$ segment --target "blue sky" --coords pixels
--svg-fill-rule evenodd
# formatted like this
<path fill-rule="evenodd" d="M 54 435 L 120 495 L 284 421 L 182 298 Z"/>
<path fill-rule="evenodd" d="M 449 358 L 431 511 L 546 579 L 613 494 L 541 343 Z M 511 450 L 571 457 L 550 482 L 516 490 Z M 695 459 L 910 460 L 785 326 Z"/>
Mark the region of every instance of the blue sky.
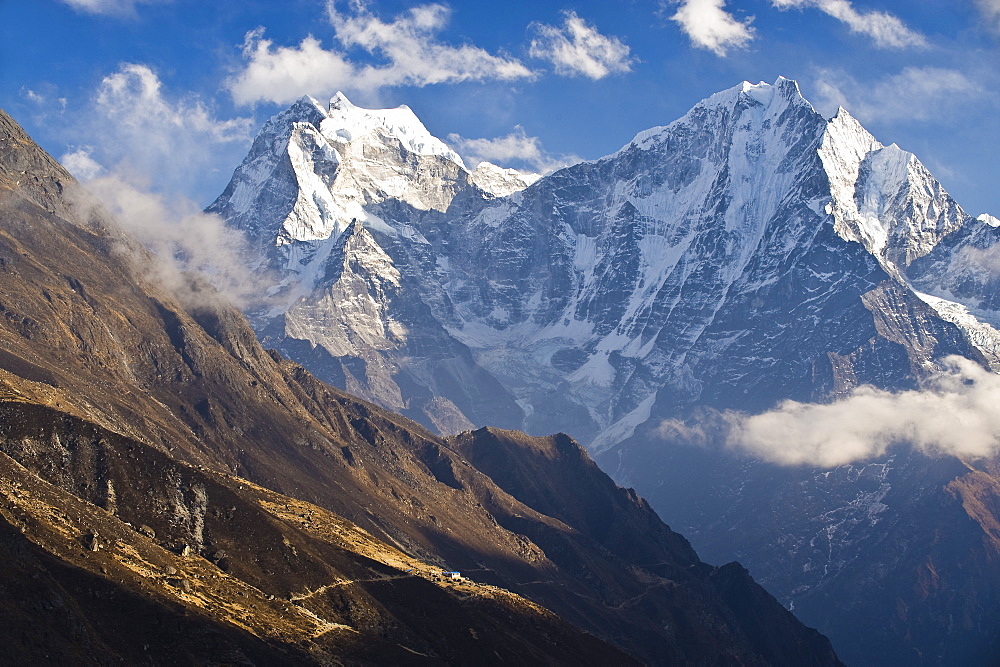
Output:
<path fill-rule="evenodd" d="M 1000 0 L 653 0 L 534 2 L 527 1 L 418 3 L 393 0 L 240 0 L 0 0 L 0 103 L 42 146 L 82 177 L 115 173 L 136 186 L 201 208 L 221 192 L 263 121 L 305 93 L 323 99 L 340 89 L 361 106 L 411 106 L 432 132 L 471 158 L 486 158 L 504 165 L 545 170 L 574 159 L 593 159 L 614 151 L 642 129 L 671 122 L 704 97 L 745 80 L 773 82 L 780 74 L 798 80 L 804 95 L 826 116 L 843 104 L 881 140 L 914 152 L 969 212 L 1000 214 L 996 156 L 1000 150 Z"/>

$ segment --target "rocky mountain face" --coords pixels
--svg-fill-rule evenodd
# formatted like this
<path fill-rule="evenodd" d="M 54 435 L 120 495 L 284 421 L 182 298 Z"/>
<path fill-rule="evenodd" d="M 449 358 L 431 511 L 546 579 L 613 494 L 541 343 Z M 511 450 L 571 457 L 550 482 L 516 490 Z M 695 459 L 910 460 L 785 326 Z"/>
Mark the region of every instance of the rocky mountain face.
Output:
<path fill-rule="evenodd" d="M 304 362 L 323 379 L 385 407 L 418 419 L 439 432 L 453 433 L 476 424 L 515 425 L 521 413 L 509 391 L 475 361 L 469 349 L 450 335 L 423 300 L 412 297 L 423 290 L 419 271 L 401 272 L 371 233 L 396 234 L 388 221 L 443 214 L 458 200 L 484 201 L 523 188 L 532 179 L 485 163 L 470 173 L 458 155 L 428 133 L 410 109 L 368 110 L 356 107 L 340 94 L 324 109 L 307 97 L 267 123 L 222 196 L 210 207 L 255 242 L 262 273 L 274 277 L 267 301 L 252 315 L 265 342 Z M 399 232 L 419 243 L 422 234 L 408 225 Z M 414 261 L 435 261 L 425 253 Z"/>
<path fill-rule="evenodd" d="M 895 146 L 882 146 L 844 110 L 827 122 L 802 98 L 795 83 L 781 78 L 774 86 L 745 84 L 713 96 L 671 125 L 646 131 L 613 156 L 561 170 L 505 197 L 482 189 L 457 156 L 427 133 L 408 109 L 363 110 L 336 96 L 328 112 L 305 98 L 266 125 L 224 194 L 210 208 L 250 235 L 275 278 L 275 298 L 252 316 L 257 328 L 283 349 L 311 350 L 310 366 L 332 381 L 447 433 L 466 423 L 519 426 L 538 433 L 570 431 L 596 451 L 618 444 L 650 417 L 654 402 L 668 413 L 703 404 L 762 410 L 782 398 L 817 400 L 865 383 L 888 387 L 913 386 L 938 358 L 955 353 L 995 363 L 996 332 L 982 321 L 978 328 L 939 314 L 947 285 L 926 285 L 930 306 L 910 288 L 907 269 L 957 230 L 995 229 L 966 215 L 916 159 Z M 979 242 L 989 246 L 998 236 L 990 231 Z M 325 156 L 303 162 L 305 152 Z"/>
<path fill-rule="evenodd" d="M 6 568 L 0 580 L 3 648 L 12 662 L 247 664 L 439 664 L 443 663 L 618 664 L 839 664 L 826 638 L 802 625 L 737 564 L 710 567 L 632 491 L 615 486 L 570 438 L 532 438 L 515 432 L 481 429 L 445 440 L 415 423 L 322 383 L 298 365 L 262 348 L 242 316 L 203 287 L 204 301 L 180 303 L 147 268 L 157 260 L 122 232 L 88 195 L 8 117 L 0 112 L 0 550 Z M 361 260 L 351 254 L 370 242 L 362 226 L 347 227 L 333 280 L 349 275 L 392 277 L 391 266 L 376 254 Z M 445 579 L 442 571 L 460 570 L 466 579 Z M 497 466 L 496 451 L 512 466 Z"/>
<path fill-rule="evenodd" d="M 992 664 L 1000 653 L 1000 631 L 996 622 L 1000 584 L 996 568 L 1000 547 L 997 517 L 1000 510 L 1000 469 L 995 461 L 968 462 L 952 458 L 931 458 L 899 448 L 885 457 L 830 469 L 815 467 L 781 468 L 713 447 L 703 448 L 641 432 L 631 439 L 622 463 L 629 466 L 630 482 L 644 489 L 677 529 L 689 534 L 700 555 L 710 562 L 739 557 L 756 579 L 805 621 L 827 633 L 846 664 Z"/>
<path fill-rule="evenodd" d="M 1000 369 L 1000 314 L 996 302 L 1000 230 L 990 219 L 968 216 L 912 154 L 880 143 L 843 109 L 831 120 L 815 112 L 790 79 L 771 84 L 743 84 L 705 99 L 678 121 L 642 132 L 614 155 L 566 168 L 537 180 L 489 186 L 424 129 L 408 109 L 363 110 L 337 95 L 327 109 L 306 98 L 267 124 L 224 194 L 209 208 L 249 235 L 273 287 L 271 299 L 249 314 L 263 338 L 328 381 L 448 434 L 486 423 L 540 434 L 571 432 L 620 481 L 633 485 L 719 563 L 738 556 L 788 605 L 800 610 L 815 596 L 809 621 L 841 637 L 856 660 L 932 661 L 967 643 L 954 624 L 955 612 L 970 618 L 977 647 L 995 646 L 994 607 L 940 607 L 919 624 L 906 612 L 887 627 L 873 587 L 852 606 L 837 605 L 862 578 L 893 589 L 898 609 L 920 605 L 922 565 L 932 559 L 932 541 L 890 545 L 890 526 L 911 525 L 930 502 L 951 507 L 938 521 L 963 520 L 967 547 L 950 554 L 956 562 L 987 562 L 996 556 L 982 517 L 956 491 L 972 470 L 905 454 L 851 469 L 787 471 L 718 449 L 705 451 L 662 435 L 663 420 L 693 421 L 719 410 L 763 411 L 786 399 L 813 402 L 836 400 L 862 384 L 892 390 L 916 389 L 952 354 Z M 828 532 L 831 549 L 851 555 L 833 559 L 813 538 L 831 525 L 851 525 L 853 530 Z M 882 479 L 874 492 L 866 486 L 872 474 Z M 851 640 L 856 625 L 869 639 Z"/>

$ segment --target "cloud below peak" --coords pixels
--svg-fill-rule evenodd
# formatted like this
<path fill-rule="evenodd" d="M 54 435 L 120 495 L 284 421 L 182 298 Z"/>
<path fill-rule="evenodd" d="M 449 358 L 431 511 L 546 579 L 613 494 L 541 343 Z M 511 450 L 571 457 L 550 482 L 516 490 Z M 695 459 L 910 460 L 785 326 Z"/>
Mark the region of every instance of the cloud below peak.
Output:
<path fill-rule="evenodd" d="M 893 445 L 907 445 L 930 456 L 946 455 L 975 459 L 993 456 L 1000 452 L 1000 377 L 963 357 L 950 357 L 944 361 L 944 368 L 919 390 L 892 392 L 868 386 L 857 387 L 845 397 L 829 404 L 813 404 L 787 400 L 768 412 L 754 415 L 730 411 L 711 415 L 693 424 L 668 419 L 659 425 L 659 435 L 668 439 L 700 445 L 718 443 L 780 465 L 806 465 L 830 467 L 879 458 Z"/>
<path fill-rule="evenodd" d="M 248 265 L 248 247 L 241 233 L 227 228 L 220 217 L 201 213 L 199 204 L 176 192 L 203 187 L 219 154 L 244 152 L 252 122 L 250 118 L 219 119 L 199 97 L 191 95 L 175 97 L 166 92 L 158 75 L 147 65 L 127 63 L 103 78 L 94 95 L 92 108 L 76 115 L 78 135 L 87 142 L 70 148 L 59 160 L 93 194 L 130 234 L 155 254 L 151 265 L 146 255 L 134 258 L 142 263 L 148 277 L 169 289 L 186 304 L 193 307 L 224 299 L 240 305 L 255 303 L 258 282 Z M 121 252 L 133 252 L 124 243 Z"/>

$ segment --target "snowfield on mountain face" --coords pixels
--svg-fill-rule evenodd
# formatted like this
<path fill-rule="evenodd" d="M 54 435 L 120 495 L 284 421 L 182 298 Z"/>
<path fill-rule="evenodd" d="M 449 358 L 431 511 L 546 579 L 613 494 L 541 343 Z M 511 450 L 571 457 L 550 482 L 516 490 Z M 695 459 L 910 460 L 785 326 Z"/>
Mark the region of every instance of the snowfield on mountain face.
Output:
<path fill-rule="evenodd" d="M 372 110 L 354 106 L 343 93 L 338 92 L 330 101 L 327 117 L 320 122 L 320 130 L 331 142 L 349 144 L 358 139 L 363 139 L 371 135 L 380 134 L 397 139 L 402 144 L 403 148 L 413 154 L 444 157 L 454 162 L 460 166 L 465 167 L 461 157 L 440 140 L 430 134 L 409 107 L 403 105 L 394 109 Z"/>
<path fill-rule="evenodd" d="M 965 463 L 906 450 L 828 470 L 768 465 L 741 451 L 713 448 L 710 431 L 699 446 L 665 434 L 662 424 L 681 424 L 691 436 L 728 410 L 759 416 L 789 398 L 805 406 L 846 400 L 867 384 L 877 396 L 914 396 L 954 355 L 1000 369 L 1000 227 L 994 218 L 968 216 L 912 153 L 878 141 L 843 109 L 831 120 L 817 114 L 791 80 L 779 79 L 773 84 L 742 84 L 698 102 L 682 119 L 642 132 L 614 154 L 536 178 L 483 163 L 471 173 L 444 144 L 430 136 L 409 109 L 361 110 L 339 94 L 327 109 L 306 97 L 267 123 L 224 194 L 210 207 L 252 240 L 273 301 L 250 317 L 262 338 L 324 379 L 445 433 L 491 424 L 542 434 L 564 431 L 579 439 L 623 483 L 634 486 L 685 532 L 711 561 L 741 560 L 790 606 L 852 647 L 931 656 L 951 640 L 949 655 L 962 655 L 952 620 L 973 613 L 981 580 L 969 579 L 985 540 L 965 507 L 986 507 L 965 488 L 990 489 Z M 932 563 L 956 595 L 937 594 L 927 586 L 927 563 Z M 898 609 L 928 611 L 904 620 L 915 632 L 895 632 Z"/>
<path fill-rule="evenodd" d="M 428 363 L 443 350 L 508 388 L 520 409 L 509 424 L 538 432 L 566 430 L 601 449 L 613 446 L 653 416 L 705 402 L 743 408 L 791 397 L 812 401 L 863 380 L 890 387 L 961 343 L 994 359 L 1000 338 L 967 301 L 964 316 L 946 286 L 919 281 L 921 294 L 909 290 L 908 268 L 956 230 L 975 224 L 910 153 L 879 142 L 843 109 L 829 122 L 814 111 L 791 80 L 780 79 L 772 85 L 745 83 L 705 99 L 673 123 L 639 133 L 629 144 L 608 157 L 537 178 L 484 163 L 470 173 L 458 155 L 426 130 L 410 109 L 363 110 L 338 93 L 326 108 L 306 97 L 267 124 L 227 190 L 211 207 L 255 240 L 265 266 L 280 278 L 275 304 L 255 319 L 259 330 L 322 347 L 333 358 L 362 359 L 369 368 L 379 367 L 379 395 L 401 370 Z M 828 354 L 847 355 L 870 338 L 885 337 L 910 349 L 908 369 L 867 378 L 869 363 L 830 363 Z M 930 303 L 943 329 L 943 349 L 907 339 L 909 302 Z M 872 304 L 889 302 L 863 295 L 887 279 L 901 286 L 903 312 L 872 313 Z M 354 219 L 363 223 L 371 242 L 344 247 L 340 239 Z M 392 387 L 393 402 L 402 405 L 429 387 Z M 403 298 L 418 306 L 405 317 L 397 313 Z M 366 279 L 342 266 L 368 267 Z"/>

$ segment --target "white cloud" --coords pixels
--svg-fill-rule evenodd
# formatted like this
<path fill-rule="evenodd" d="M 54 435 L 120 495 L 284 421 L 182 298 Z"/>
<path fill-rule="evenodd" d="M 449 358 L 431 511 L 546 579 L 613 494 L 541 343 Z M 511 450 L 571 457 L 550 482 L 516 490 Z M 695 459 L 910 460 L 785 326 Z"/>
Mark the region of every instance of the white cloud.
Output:
<path fill-rule="evenodd" d="M 1000 33 L 1000 0 L 975 0 L 975 3 L 986 23 L 988 28 L 993 32 Z"/>
<path fill-rule="evenodd" d="M 156 132 L 157 128 L 174 128 L 197 134 L 200 139 L 207 138 L 214 142 L 227 141 L 244 138 L 249 129 L 250 119 L 221 120 L 213 118 L 206 106 L 196 98 L 168 101 L 163 95 L 161 81 L 152 69 L 143 64 L 122 64 L 117 72 L 107 76 L 102 80 L 97 96 L 97 106 L 100 111 L 120 124 L 141 131 L 144 139 L 150 138 L 146 133 L 150 131 Z"/>
<path fill-rule="evenodd" d="M 845 23 L 851 32 L 863 34 L 872 38 L 876 46 L 883 48 L 901 48 L 926 46 L 927 42 L 924 36 L 910 29 L 898 18 L 886 12 L 874 11 L 858 11 L 849 0 L 771 0 L 772 5 L 780 9 L 813 7 Z"/>
<path fill-rule="evenodd" d="M 558 74 L 573 76 L 582 75 L 596 80 L 613 73 L 630 71 L 633 60 L 630 56 L 630 48 L 617 38 L 603 35 L 572 11 L 565 11 L 563 28 L 534 22 L 531 27 L 538 35 L 531 41 L 529 53 L 532 57 L 543 59 L 553 63 Z"/>
<path fill-rule="evenodd" d="M 270 101 L 282 104 L 290 102 L 305 94 L 311 94 L 318 97 L 326 97 L 336 90 L 353 88 L 356 77 L 355 67 L 341 53 L 325 50 L 317 39 L 311 36 L 306 38 L 296 47 L 274 47 L 273 42 L 263 37 L 263 27 L 247 33 L 243 46 L 243 55 L 248 62 L 244 70 L 227 84 L 236 104 L 249 104 L 260 101 Z"/>
<path fill-rule="evenodd" d="M 220 152 L 231 151 L 233 164 L 237 162 L 249 140 L 252 120 L 248 118 L 218 119 L 200 98 L 193 96 L 171 98 L 165 94 L 160 79 L 149 67 L 139 64 L 122 64 L 118 70 L 103 79 L 96 93 L 93 108 L 83 114 L 80 130 L 87 143 L 97 147 L 88 155 L 116 173 L 127 175 L 129 181 L 151 183 L 159 191 L 197 192 L 203 187 L 210 170 L 218 163 Z"/>
<path fill-rule="evenodd" d="M 219 303 L 220 299 L 243 306 L 258 305 L 263 297 L 259 293 L 260 276 L 251 273 L 246 241 L 240 232 L 226 228 L 221 218 L 201 213 L 199 204 L 181 193 L 207 189 L 214 197 L 225 182 L 213 184 L 209 178 L 217 161 L 236 163 L 245 152 L 252 121 L 248 119 L 220 120 L 198 96 L 171 96 L 151 68 L 140 64 L 123 64 L 115 71 L 103 78 L 86 108 L 66 108 L 54 89 L 22 90 L 22 95 L 43 109 L 59 111 L 58 120 L 73 142 L 59 160 L 120 223 L 127 232 L 155 254 L 152 263 L 145 252 L 133 257 L 137 245 L 122 241 L 116 249 L 136 260 L 148 279 L 158 282 L 191 308 Z M 83 208 L 95 206 L 94 197 L 80 196 L 76 204 Z M 75 188 L 67 188 L 66 196 L 75 197 Z"/>
<path fill-rule="evenodd" d="M 899 73 L 874 82 L 861 83 L 842 71 L 822 70 L 818 72 L 816 88 L 819 94 L 816 100 L 817 107 L 828 113 L 840 105 L 862 121 L 935 120 L 956 112 L 982 97 L 984 89 L 958 70 L 935 67 L 907 67 Z"/>
<path fill-rule="evenodd" d="M 463 158 L 472 169 L 483 160 L 502 166 L 525 166 L 533 171 L 544 174 L 580 161 L 582 159 L 574 155 L 554 155 L 543 150 L 540 140 L 536 137 L 528 137 L 521 126 L 516 126 L 513 132 L 507 135 L 490 139 L 483 138 L 469 139 L 453 133 L 448 135 L 448 141 Z"/>
<path fill-rule="evenodd" d="M 870 387 L 858 387 L 846 398 L 830 404 L 809 404 L 787 401 L 774 410 L 760 415 L 733 419 L 729 440 L 730 444 L 777 463 L 792 465 L 811 464 L 829 467 L 882 456 L 892 444 L 908 444 L 927 454 L 977 458 L 992 456 L 1000 452 L 1000 376 L 960 357 L 951 357 L 946 362 L 946 369 L 934 378 L 925 389 L 893 393 Z"/>
<path fill-rule="evenodd" d="M 105 168 L 92 158 L 93 147 L 86 147 L 80 147 L 64 154 L 59 158 L 59 162 L 78 180 L 83 181 L 89 181 L 105 173 Z"/>
<path fill-rule="evenodd" d="M 251 126 L 251 119 L 219 120 L 199 98 L 190 96 L 174 98 L 165 93 L 161 80 L 148 66 L 137 64 L 124 64 L 103 79 L 94 95 L 92 108 L 74 114 L 76 138 L 88 143 L 71 147 L 61 158 L 62 164 L 98 198 L 129 233 L 154 252 L 157 260 L 145 269 L 151 279 L 163 284 L 191 307 L 219 300 L 219 294 L 203 285 L 205 280 L 215 286 L 225 299 L 244 305 L 252 302 L 259 282 L 249 272 L 245 240 L 239 232 L 226 228 L 221 218 L 201 213 L 199 205 L 181 193 L 204 188 L 213 165 L 225 151 L 233 151 L 233 164 L 245 152 Z M 222 185 L 210 186 L 214 195 Z"/>
<path fill-rule="evenodd" d="M 227 84 L 237 104 L 249 104 L 262 101 L 285 104 L 307 93 L 324 98 L 339 89 L 372 92 L 380 88 L 407 85 L 416 86 L 467 81 L 510 80 L 533 77 L 533 73 L 516 59 L 495 55 L 472 45 L 453 46 L 439 42 L 437 36 L 448 24 L 451 12 L 443 5 L 431 4 L 414 7 L 387 23 L 370 13 L 363 3 L 355 2 L 351 13 L 340 12 L 333 1 L 328 6 L 328 15 L 336 41 L 345 49 L 360 48 L 383 61 L 378 64 L 362 64 L 351 60 L 345 52 L 337 49 L 325 49 L 315 37 L 309 36 L 296 47 L 275 47 L 272 41 L 264 38 L 263 27 L 248 33 L 242 49 L 247 66 Z"/>
<path fill-rule="evenodd" d="M 751 19 L 741 22 L 725 10 L 726 0 L 682 0 L 679 9 L 670 18 L 677 23 L 695 46 L 707 49 L 720 56 L 725 56 L 729 49 L 745 47 L 753 38 L 754 32 L 750 24 Z"/>
<path fill-rule="evenodd" d="M 78 12 L 105 15 L 129 15 L 134 14 L 136 5 L 141 4 L 156 4 L 162 2 L 167 2 L 170 0 L 61 0 Z"/>
<path fill-rule="evenodd" d="M 847 397 L 828 404 L 808 404 L 790 400 L 784 401 L 773 410 L 757 415 L 729 412 L 704 415 L 693 425 L 673 420 L 663 421 L 658 432 L 661 437 L 703 446 L 720 443 L 777 464 L 831 467 L 881 457 L 894 445 L 906 445 L 930 456 L 948 455 L 973 459 L 993 456 L 1000 453 L 1000 376 L 962 357 L 949 357 L 944 362 L 944 369 L 928 381 L 922 390 L 891 392 L 868 386 L 857 387 Z"/>
<path fill-rule="evenodd" d="M 57 88 L 50 84 L 42 84 L 46 91 L 35 90 L 23 85 L 19 91 L 19 93 L 22 98 L 35 105 L 41 113 L 52 112 L 58 113 L 65 111 L 68 105 L 68 101 L 66 97 L 58 96 Z"/>
<path fill-rule="evenodd" d="M 438 83 L 491 79 L 509 80 L 533 76 L 529 69 L 516 60 L 493 55 L 480 48 L 469 45 L 451 46 L 437 42 L 433 36 L 446 27 L 450 18 L 450 10 L 443 5 L 433 4 L 418 6 L 399 16 L 391 23 L 385 23 L 369 13 L 361 4 L 359 14 L 348 15 L 337 11 L 333 1 L 328 6 L 330 20 L 338 40 L 345 46 L 359 46 L 371 53 L 380 53 L 387 61 L 388 65 L 380 67 L 365 66 L 359 73 L 370 81 L 369 87 L 404 84 L 421 86 Z"/>
<path fill-rule="evenodd" d="M 155 260 L 151 265 L 142 257 L 133 258 L 143 263 L 140 268 L 146 272 L 146 277 L 173 292 L 186 307 L 192 308 L 215 304 L 221 298 L 238 306 L 259 305 L 261 275 L 250 269 L 248 243 L 240 232 L 227 227 L 221 217 L 201 212 L 196 204 L 182 197 L 149 193 L 128 182 L 118 174 L 97 177 L 86 183 L 86 189 L 97 197 L 127 232 L 154 253 Z M 118 252 L 132 252 L 123 243 Z M 206 289 L 202 281 L 210 283 L 213 289 Z"/>
<path fill-rule="evenodd" d="M 22 96 L 26 99 L 34 103 L 39 104 L 44 104 L 46 100 L 43 95 L 34 90 L 22 86 L 21 92 Z"/>

